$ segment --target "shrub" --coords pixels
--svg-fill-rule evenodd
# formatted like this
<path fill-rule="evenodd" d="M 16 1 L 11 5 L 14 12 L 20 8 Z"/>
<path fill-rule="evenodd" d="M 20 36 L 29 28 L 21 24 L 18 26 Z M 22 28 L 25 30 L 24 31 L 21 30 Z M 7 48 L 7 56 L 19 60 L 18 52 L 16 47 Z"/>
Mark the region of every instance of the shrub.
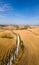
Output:
<path fill-rule="evenodd" d="M 3 38 L 7 38 L 12 39 L 14 37 L 10 34 L 2 34 L 1 37 Z"/>

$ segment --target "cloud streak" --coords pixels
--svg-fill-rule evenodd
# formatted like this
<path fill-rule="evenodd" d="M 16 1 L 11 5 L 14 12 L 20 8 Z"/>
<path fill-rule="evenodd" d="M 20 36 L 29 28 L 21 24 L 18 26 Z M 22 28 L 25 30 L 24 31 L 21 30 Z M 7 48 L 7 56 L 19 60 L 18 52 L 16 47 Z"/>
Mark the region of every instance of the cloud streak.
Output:
<path fill-rule="evenodd" d="M 10 10 L 9 4 L 2 4 L 4 5 L 0 5 L 0 12 L 2 12 Z"/>

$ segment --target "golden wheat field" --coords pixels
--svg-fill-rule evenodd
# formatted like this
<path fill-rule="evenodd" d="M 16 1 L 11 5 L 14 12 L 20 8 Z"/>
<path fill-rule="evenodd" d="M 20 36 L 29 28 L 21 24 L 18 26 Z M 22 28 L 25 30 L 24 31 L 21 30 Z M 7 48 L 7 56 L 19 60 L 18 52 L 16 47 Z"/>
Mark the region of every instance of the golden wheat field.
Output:
<path fill-rule="evenodd" d="M 22 40 L 23 40 L 25 48 L 25 51 L 21 59 L 18 63 L 18 65 L 39 65 L 39 26 L 36 26 L 31 29 L 25 30 L 16 30 L 18 31 L 15 30 L 13 31 L 20 34 Z"/>
<path fill-rule="evenodd" d="M 0 62 L 2 58 L 8 51 L 9 50 L 16 45 L 16 41 L 14 40 L 16 40 L 15 36 L 11 33 L 12 32 L 7 30 L 5 31 L 6 30 L 0 32 Z"/>
<path fill-rule="evenodd" d="M 34 26 L 32 27 L 30 28 L 32 29 L 27 28 L 29 29 L 21 30 L 12 30 L 12 32 L 14 32 L 20 35 L 21 38 L 24 44 L 25 49 L 24 52 L 24 53 L 21 59 L 20 58 L 20 62 L 19 60 L 17 65 L 39 65 L 39 26 Z M 2 38 L 0 37 L 0 60 L 4 54 L 5 53 L 9 50 L 7 49 L 9 49 L 16 43 L 15 40 L 15 36 L 13 34 L 14 37 L 12 39 L 6 38 Z M 4 34 L 10 31 L 4 32 L 5 31 L 0 31 L 0 35 L 1 37 L 1 33 L 2 34 L 6 35 Z M 11 36 L 10 37 L 12 37 L 12 34 L 10 30 Z M 9 32 L 8 35 L 9 36 Z"/>

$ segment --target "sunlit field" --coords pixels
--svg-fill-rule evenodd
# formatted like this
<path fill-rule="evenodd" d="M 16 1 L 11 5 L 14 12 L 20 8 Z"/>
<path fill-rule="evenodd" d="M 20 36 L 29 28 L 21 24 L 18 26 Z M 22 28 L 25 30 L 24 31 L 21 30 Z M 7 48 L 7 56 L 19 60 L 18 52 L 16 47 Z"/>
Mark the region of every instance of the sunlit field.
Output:
<path fill-rule="evenodd" d="M 39 26 L 31 26 L 31 28 L 25 29 L 20 29 L 22 30 L 17 29 L 11 30 L 3 30 L 5 29 L 1 30 L 0 31 L 0 61 L 3 56 L 5 52 L 6 55 L 6 53 L 12 46 L 16 45 L 16 36 L 13 36 L 15 35 L 11 33 L 13 32 L 20 35 L 21 38 L 23 42 L 24 46 L 25 47 L 24 52 L 21 58 L 20 57 L 20 61 L 17 62 L 17 65 L 39 65 Z M 3 35 L 4 35 L 4 36 L 3 37 Z M 5 38 L 5 36 L 6 36 L 6 37 Z"/>
<path fill-rule="evenodd" d="M 7 31 L 3 30 L 3 32 L 1 29 L 0 34 L 0 62 L 2 58 L 8 51 L 9 50 L 13 47 L 16 46 L 16 38 L 15 37 L 10 31 L 6 30 Z"/>
<path fill-rule="evenodd" d="M 18 61 L 18 65 L 39 65 L 39 26 L 33 26 L 35 27 L 31 27 L 31 29 L 23 30 L 18 30 L 13 32 L 19 33 L 24 43 L 25 49 L 24 55 L 23 56 L 19 62 Z"/>

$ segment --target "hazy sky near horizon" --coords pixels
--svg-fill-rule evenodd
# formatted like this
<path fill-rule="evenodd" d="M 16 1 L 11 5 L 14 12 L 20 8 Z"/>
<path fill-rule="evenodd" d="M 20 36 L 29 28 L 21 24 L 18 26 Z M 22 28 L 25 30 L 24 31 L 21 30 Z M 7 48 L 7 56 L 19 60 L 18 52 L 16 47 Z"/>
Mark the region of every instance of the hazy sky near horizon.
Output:
<path fill-rule="evenodd" d="M 0 0 L 0 24 L 39 24 L 39 0 Z"/>

